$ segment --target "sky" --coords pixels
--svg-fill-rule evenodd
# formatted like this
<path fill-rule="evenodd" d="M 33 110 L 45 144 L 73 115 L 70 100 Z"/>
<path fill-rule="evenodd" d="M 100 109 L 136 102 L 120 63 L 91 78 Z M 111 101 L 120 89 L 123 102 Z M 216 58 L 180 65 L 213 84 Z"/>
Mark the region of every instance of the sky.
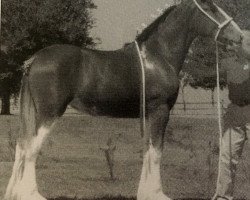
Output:
<path fill-rule="evenodd" d="M 107 50 L 113 50 L 122 47 L 124 43 L 131 41 L 135 38 L 137 29 L 142 27 L 141 23 L 148 24 L 153 21 L 152 14 L 157 15 L 157 8 L 165 8 L 166 3 L 171 4 L 172 0 L 92 0 L 97 6 L 98 8 L 93 12 L 93 16 L 96 20 L 95 27 L 92 29 L 91 34 L 93 37 L 97 37 L 101 39 L 101 44 L 96 48 Z"/>

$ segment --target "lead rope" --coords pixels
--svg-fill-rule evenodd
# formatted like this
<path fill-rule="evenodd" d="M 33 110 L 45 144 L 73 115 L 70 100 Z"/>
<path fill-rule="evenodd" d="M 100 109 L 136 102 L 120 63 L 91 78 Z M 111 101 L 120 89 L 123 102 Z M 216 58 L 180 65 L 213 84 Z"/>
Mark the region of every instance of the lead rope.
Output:
<path fill-rule="evenodd" d="M 141 89 L 142 95 L 141 93 L 140 107 L 141 113 L 140 111 L 141 125 L 141 137 L 143 137 L 145 136 L 146 128 L 146 97 L 145 80 L 145 70 L 143 60 L 141 55 L 139 46 L 137 41 L 135 41 L 135 43 L 136 47 L 140 62 L 141 70 Z"/>
<path fill-rule="evenodd" d="M 222 127 L 222 113 L 221 109 L 220 94 L 220 80 L 219 63 L 219 53 L 218 44 L 217 40 L 215 41 L 216 45 L 216 65 L 217 83 L 217 109 L 218 117 L 219 135 L 219 153 L 218 170 L 217 187 L 219 183 L 220 171 L 221 163 L 222 149 L 221 151 L 222 143 L 223 132 Z M 218 197 L 216 196 L 212 199 L 216 199 Z M 217 195 L 216 193 L 215 195 Z M 230 159 L 231 161 L 231 158 Z M 230 168 L 231 170 L 231 167 Z"/>
<path fill-rule="evenodd" d="M 220 94 L 221 96 L 220 91 L 220 79 L 219 62 L 219 54 L 218 43 L 216 40 L 216 66 L 217 82 L 217 102 L 218 118 L 219 131 L 220 137 L 220 143 L 221 145 L 223 131 L 222 124 L 222 113 Z"/>
<path fill-rule="evenodd" d="M 219 152 L 218 171 L 217 184 L 218 187 L 219 183 L 219 179 L 221 175 L 221 171 L 220 169 L 221 165 L 222 149 L 221 150 L 222 144 L 223 133 L 222 122 L 222 109 L 220 95 L 221 97 L 220 88 L 220 79 L 219 62 L 219 53 L 217 37 L 215 38 L 216 50 L 216 65 L 217 83 L 217 109 L 218 117 L 219 135 Z M 231 132 L 230 135 L 230 142 L 229 146 L 230 156 L 229 166 L 230 170 L 230 176 L 232 176 L 232 165 L 231 144 Z M 212 200 L 216 200 L 218 197 L 216 192 L 215 195 L 212 199 Z M 217 36 L 219 35 L 218 33 Z"/>

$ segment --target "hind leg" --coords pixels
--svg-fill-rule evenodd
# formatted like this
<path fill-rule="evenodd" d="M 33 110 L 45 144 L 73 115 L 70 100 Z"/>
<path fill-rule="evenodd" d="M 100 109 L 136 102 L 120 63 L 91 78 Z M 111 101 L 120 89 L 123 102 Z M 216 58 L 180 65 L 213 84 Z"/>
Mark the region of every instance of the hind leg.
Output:
<path fill-rule="evenodd" d="M 12 175 L 9 182 L 4 199 L 7 200 L 47 200 L 41 196 L 38 191 L 36 180 L 36 175 L 35 168 L 37 157 L 44 142 L 49 133 L 52 126 L 51 122 L 50 125 L 46 124 L 40 126 L 37 131 L 37 134 L 29 138 L 21 139 L 23 140 L 18 141 L 16 148 L 15 162 L 13 168 Z"/>

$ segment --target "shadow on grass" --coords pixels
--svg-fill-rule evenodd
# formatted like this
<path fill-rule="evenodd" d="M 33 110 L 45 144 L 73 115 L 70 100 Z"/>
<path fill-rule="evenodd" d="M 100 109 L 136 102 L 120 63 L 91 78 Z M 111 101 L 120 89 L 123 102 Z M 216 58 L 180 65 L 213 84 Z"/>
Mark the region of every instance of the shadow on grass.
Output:
<path fill-rule="evenodd" d="M 136 198 L 134 197 L 124 197 L 120 196 L 116 197 L 111 197 L 107 196 L 105 197 L 90 199 L 82 198 L 84 199 L 79 199 L 75 197 L 75 198 L 60 197 L 52 199 L 47 199 L 50 200 L 136 200 Z M 210 200 L 212 199 L 196 198 L 185 198 L 181 199 L 175 199 L 178 200 Z M 240 200 L 245 200 L 243 199 L 237 199 Z"/>
<path fill-rule="evenodd" d="M 95 198 L 91 199 L 87 199 L 85 198 L 79 199 L 75 197 L 75 198 L 59 197 L 58 198 L 48 199 L 49 200 L 136 200 L 136 198 L 132 197 L 124 197 L 120 196 L 116 197 L 111 197 L 107 196 L 105 197 Z"/>

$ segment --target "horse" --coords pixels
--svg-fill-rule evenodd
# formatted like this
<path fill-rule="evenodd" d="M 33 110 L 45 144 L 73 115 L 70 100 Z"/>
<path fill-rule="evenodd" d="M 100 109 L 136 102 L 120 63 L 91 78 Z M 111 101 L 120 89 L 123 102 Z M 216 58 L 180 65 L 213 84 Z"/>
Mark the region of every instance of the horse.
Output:
<path fill-rule="evenodd" d="M 140 34 L 135 39 L 137 43 L 126 44 L 123 48 L 113 51 L 104 51 L 78 47 L 69 45 L 53 45 L 40 50 L 24 63 L 26 71 L 23 77 L 20 95 L 20 130 L 17 140 L 15 160 L 11 177 L 5 195 L 5 200 L 46 200 L 39 192 L 36 180 L 35 165 L 41 147 L 56 121 L 62 116 L 68 104 L 83 112 L 98 116 L 104 115 L 114 117 L 140 117 L 142 93 L 142 83 L 140 53 L 145 71 L 145 90 L 146 130 L 144 134 L 144 148 L 143 163 L 137 196 L 137 200 L 170 200 L 168 196 L 164 194 L 161 181 L 160 168 L 165 130 L 169 120 L 169 114 L 177 99 L 179 87 L 178 75 L 184 62 L 185 57 L 192 42 L 197 36 L 214 38 L 225 45 L 236 46 L 241 44 L 242 33 L 239 27 L 229 16 L 211 0 L 188 0 L 169 8 L 153 22 Z M 138 44 L 140 50 L 138 54 L 136 44 Z"/>

